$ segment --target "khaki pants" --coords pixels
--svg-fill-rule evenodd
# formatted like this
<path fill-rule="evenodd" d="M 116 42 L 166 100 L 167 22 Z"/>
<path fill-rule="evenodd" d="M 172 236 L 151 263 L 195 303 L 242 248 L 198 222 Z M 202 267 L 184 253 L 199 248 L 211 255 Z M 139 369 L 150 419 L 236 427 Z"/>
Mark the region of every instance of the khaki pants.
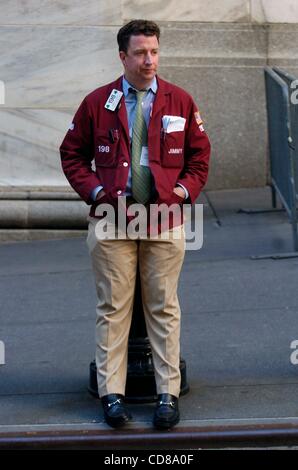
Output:
<path fill-rule="evenodd" d="M 137 264 L 139 260 L 144 315 L 149 339 L 151 345 L 155 374 L 157 393 L 169 393 L 178 397 L 180 392 L 180 309 L 177 293 L 178 280 L 185 254 L 185 240 L 184 225 L 168 230 L 168 239 L 161 239 L 160 235 L 153 239 L 145 238 L 139 240 L 125 239 L 111 239 L 103 238 L 99 230 L 104 220 L 88 217 L 89 222 L 87 243 L 92 262 L 98 299 L 96 322 L 96 358 L 98 390 L 100 396 L 112 393 L 125 394 L 125 388 L 127 371 L 128 339 L 132 316 Z M 108 232 L 115 230 L 115 225 L 108 223 Z"/>

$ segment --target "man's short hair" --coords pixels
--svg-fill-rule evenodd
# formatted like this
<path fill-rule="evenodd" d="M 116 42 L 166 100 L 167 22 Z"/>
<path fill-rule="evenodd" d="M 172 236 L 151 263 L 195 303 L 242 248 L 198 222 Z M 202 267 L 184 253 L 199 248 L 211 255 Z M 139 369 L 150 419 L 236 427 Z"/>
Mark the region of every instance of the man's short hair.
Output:
<path fill-rule="evenodd" d="M 159 43 L 160 29 L 156 23 L 152 21 L 144 20 L 138 19 L 140 20 L 133 20 L 123 26 L 119 31 L 117 35 L 117 40 L 119 48 L 119 51 L 124 51 L 126 54 L 129 45 L 130 37 L 134 35 L 156 36 Z"/>

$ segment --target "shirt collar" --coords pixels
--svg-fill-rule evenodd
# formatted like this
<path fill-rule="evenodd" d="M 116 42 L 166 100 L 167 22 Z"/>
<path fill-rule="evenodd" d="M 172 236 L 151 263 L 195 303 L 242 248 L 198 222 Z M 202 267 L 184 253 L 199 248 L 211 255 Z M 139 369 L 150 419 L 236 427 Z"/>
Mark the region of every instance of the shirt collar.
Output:
<path fill-rule="evenodd" d="M 124 95 L 126 98 L 131 88 L 137 91 L 127 80 L 123 74 L 122 86 Z M 151 90 L 155 95 L 158 87 L 156 77 L 155 75 L 150 85 L 147 87 L 146 88 L 147 91 Z"/>

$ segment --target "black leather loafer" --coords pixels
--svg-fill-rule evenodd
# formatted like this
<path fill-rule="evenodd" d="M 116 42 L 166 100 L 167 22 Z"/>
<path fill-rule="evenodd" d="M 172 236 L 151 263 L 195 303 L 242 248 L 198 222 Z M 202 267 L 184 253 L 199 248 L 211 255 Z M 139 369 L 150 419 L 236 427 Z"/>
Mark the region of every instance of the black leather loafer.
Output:
<path fill-rule="evenodd" d="M 127 423 L 132 418 L 125 405 L 123 399 L 124 399 L 123 395 L 119 394 L 109 394 L 101 397 L 105 420 L 110 426 L 115 428 L 120 427 Z"/>
<path fill-rule="evenodd" d="M 153 421 L 154 426 L 158 429 L 169 429 L 179 422 L 180 418 L 179 410 L 178 405 L 178 398 L 168 393 L 158 394 L 158 399 L 155 410 Z"/>

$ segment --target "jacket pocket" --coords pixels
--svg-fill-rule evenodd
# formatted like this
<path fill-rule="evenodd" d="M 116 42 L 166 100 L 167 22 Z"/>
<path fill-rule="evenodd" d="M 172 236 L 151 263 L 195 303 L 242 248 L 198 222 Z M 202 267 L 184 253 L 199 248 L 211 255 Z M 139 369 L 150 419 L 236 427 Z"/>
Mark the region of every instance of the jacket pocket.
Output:
<path fill-rule="evenodd" d="M 96 131 L 95 140 L 95 147 L 94 151 L 95 165 L 99 167 L 117 167 L 117 154 L 119 143 L 119 130 L 111 130 L 110 132 L 106 129 L 100 130 L 100 129 Z"/>
<path fill-rule="evenodd" d="M 185 135 L 184 131 L 176 131 L 178 132 L 164 133 L 161 134 L 161 165 L 165 167 L 182 168 L 184 163 L 184 141 Z"/>
<path fill-rule="evenodd" d="M 159 198 L 158 197 L 156 201 L 154 201 L 154 203 L 159 205 L 161 204 L 165 204 L 169 206 L 172 204 L 176 204 L 183 205 L 184 201 L 185 203 L 185 198 L 182 197 L 173 191 L 172 192 L 166 199 L 162 200 Z"/>

